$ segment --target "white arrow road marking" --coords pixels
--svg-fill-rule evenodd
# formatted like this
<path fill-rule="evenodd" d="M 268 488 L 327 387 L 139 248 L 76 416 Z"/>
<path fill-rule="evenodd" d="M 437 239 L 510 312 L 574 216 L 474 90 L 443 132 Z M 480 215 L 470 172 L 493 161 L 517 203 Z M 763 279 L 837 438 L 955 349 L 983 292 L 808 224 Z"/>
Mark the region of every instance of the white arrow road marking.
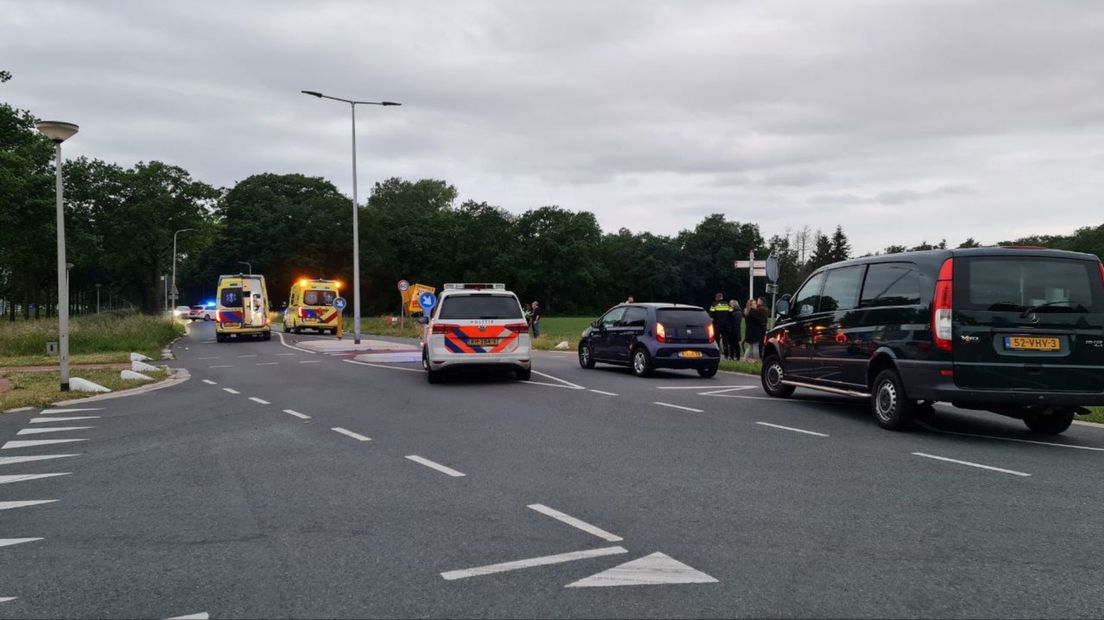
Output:
<path fill-rule="evenodd" d="M 24 501 L 0 501 L 0 510 L 5 510 L 26 507 L 43 504 L 56 502 L 60 500 L 28 500 Z"/>
<path fill-rule="evenodd" d="M 250 400 L 259 404 L 266 405 L 272 404 L 270 402 L 257 397 L 249 397 L 249 401 Z"/>
<path fill-rule="evenodd" d="M 535 511 L 572 526 L 583 531 L 610 542 L 618 542 L 624 539 L 588 523 L 542 504 L 533 504 L 526 507 Z"/>
<path fill-rule="evenodd" d="M 519 560 L 466 569 L 443 572 L 441 576 L 446 580 L 454 580 L 497 573 L 533 567 L 542 566 L 598 557 L 627 553 L 627 550 L 619 546 L 586 550 Z"/>
<path fill-rule="evenodd" d="M 358 440 L 364 442 L 370 441 L 370 438 L 348 430 L 340 427 L 332 427 L 331 430 L 347 436 Z"/>
<path fill-rule="evenodd" d="M 990 466 L 977 463 L 917 452 L 911 453 L 917 456 L 947 462 L 964 465 L 987 470 L 1024 477 L 1028 477 L 1032 474 Z"/>
<path fill-rule="evenodd" d="M 663 402 L 655 401 L 653 404 L 661 406 L 680 410 L 697 413 L 703 413 L 703 410 Z"/>
<path fill-rule="evenodd" d="M 79 456 L 75 454 L 58 454 L 56 455 L 22 456 L 8 457 L 0 457 L 0 465 L 4 465 L 52 459 Z"/>
<path fill-rule="evenodd" d="M 456 470 L 416 455 L 408 455 L 404 458 L 441 472 L 452 477 L 463 477 L 465 474 Z"/>
<path fill-rule="evenodd" d="M 65 409 L 59 409 L 43 410 L 40 414 L 45 415 L 63 413 L 70 413 L 92 411 L 100 411 L 104 408 L 67 408 Z"/>
<path fill-rule="evenodd" d="M 311 419 L 310 416 L 301 413 L 290 409 L 286 409 L 282 411 L 296 417 L 303 419 Z"/>
<path fill-rule="evenodd" d="M 23 435 L 44 434 L 48 433 L 86 430 L 96 428 L 92 426 L 83 426 L 81 427 L 43 427 L 23 429 L 17 432 L 17 435 Z"/>
<path fill-rule="evenodd" d="M 30 474 L 8 475 L 0 475 L 0 484 L 5 484 L 44 478 L 60 476 L 71 475 L 71 472 L 67 472 L 63 473 Z"/>
<path fill-rule="evenodd" d="M 628 562 L 602 572 L 569 584 L 564 587 L 601 587 L 641 585 L 708 583 L 717 583 L 718 580 L 662 553 L 657 552 L 642 558 Z"/>
<path fill-rule="evenodd" d="M 759 421 L 755 424 L 763 426 L 795 432 L 811 435 L 821 437 L 826 437 L 830 436 L 827 434 L 786 426 L 764 422 Z"/>
<path fill-rule="evenodd" d="M 13 538 L 11 539 L 0 539 L 0 547 L 8 546 L 31 542 L 42 540 L 44 538 Z"/>
<path fill-rule="evenodd" d="M 209 620 L 209 616 L 208 612 L 202 612 L 198 613 L 173 617 L 166 620 Z"/>
<path fill-rule="evenodd" d="M 101 416 L 75 416 L 71 417 L 48 417 L 50 418 L 39 417 L 30 419 L 29 423 L 34 424 L 60 422 L 75 421 L 95 419 L 99 419 Z"/>
<path fill-rule="evenodd" d="M 56 444 L 87 441 L 84 439 L 47 439 L 45 440 L 14 440 L 6 442 L 0 449 L 16 449 L 21 448 Z"/>

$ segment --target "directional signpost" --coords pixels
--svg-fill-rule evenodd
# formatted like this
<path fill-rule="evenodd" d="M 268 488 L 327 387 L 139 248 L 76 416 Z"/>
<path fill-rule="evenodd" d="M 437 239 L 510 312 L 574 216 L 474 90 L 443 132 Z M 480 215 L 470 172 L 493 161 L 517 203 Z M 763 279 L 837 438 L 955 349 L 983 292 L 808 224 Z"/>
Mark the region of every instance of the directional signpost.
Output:
<path fill-rule="evenodd" d="M 405 319 L 407 300 L 406 294 L 410 287 L 409 281 L 402 279 L 398 282 L 397 287 L 401 297 L 400 310 L 400 328 L 403 329 L 405 325 Z"/>
<path fill-rule="evenodd" d="M 347 305 L 346 299 L 342 297 L 337 297 L 332 302 L 333 306 L 338 312 L 338 320 L 337 337 L 340 341 L 343 336 L 343 312 Z"/>
<path fill-rule="evenodd" d="M 772 255 L 764 260 L 756 260 L 752 250 L 748 260 L 736 260 L 734 266 L 738 269 L 749 269 L 749 300 L 754 298 L 754 277 L 766 277 L 769 282 L 766 291 L 772 294 L 771 313 L 773 317 L 774 297 L 778 291 L 776 283 L 780 275 L 780 265 L 777 257 Z"/>
<path fill-rule="evenodd" d="M 424 316 L 428 317 L 435 306 L 437 302 L 437 298 L 433 292 L 425 291 L 418 296 L 418 303 L 422 310 Z"/>

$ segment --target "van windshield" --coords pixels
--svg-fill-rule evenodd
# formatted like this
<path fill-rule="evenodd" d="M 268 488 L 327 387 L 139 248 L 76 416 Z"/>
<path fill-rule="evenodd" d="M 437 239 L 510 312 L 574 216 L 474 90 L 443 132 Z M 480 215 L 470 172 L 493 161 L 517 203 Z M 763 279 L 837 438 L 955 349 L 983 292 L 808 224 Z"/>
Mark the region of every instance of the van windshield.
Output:
<path fill-rule="evenodd" d="M 1050 258 L 1024 258 L 980 257 L 955 260 L 955 307 L 963 309 L 986 311 L 1072 313 L 1104 312 L 1104 287 L 1098 265 L 1087 261 Z"/>
<path fill-rule="evenodd" d="M 242 290 L 239 286 L 234 288 L 225 288 L 220 291 L 220 305 L 224 307 L 229 307 L 238 308 L 242 307 Z"/>
<path fill-rule="evenodd" d="M 505 319 L 524 319 L 519 303 L 513 296 L 485 294 L 474 294 L 470 295 L 455 295 L 446 297 L 441 307 L 438 319 L 480 319 L 484 320 Z"/>

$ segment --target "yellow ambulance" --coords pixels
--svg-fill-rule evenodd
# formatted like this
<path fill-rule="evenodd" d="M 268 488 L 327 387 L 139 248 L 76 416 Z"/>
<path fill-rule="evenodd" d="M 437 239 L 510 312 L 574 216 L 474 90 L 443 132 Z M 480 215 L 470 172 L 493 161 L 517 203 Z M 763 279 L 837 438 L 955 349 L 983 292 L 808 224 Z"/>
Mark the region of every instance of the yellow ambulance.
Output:
<path fill-rule="evenodd" d="M 302 333 L 304 329 L 314 329 L 321 333 L 337 334 L 341 311 L 334 308 L 334 300 L 339 297 L 341 281 L 303 278 L 297 281 L 291 288 L 288 305 L 284 313 L 284 331 L 294 333 Z"/>
<path fill-rule="evenodd" d="M 218 283 L 215 317 L 216 338 L 219 343 L 235 338 L 243 338 L 247 336 L 258 336 L 265 340 L 271 339 L 271 322 L 269 316 L 269 302 L 264 276 L 239 274 L 235 275 L 220 275 Z"/>

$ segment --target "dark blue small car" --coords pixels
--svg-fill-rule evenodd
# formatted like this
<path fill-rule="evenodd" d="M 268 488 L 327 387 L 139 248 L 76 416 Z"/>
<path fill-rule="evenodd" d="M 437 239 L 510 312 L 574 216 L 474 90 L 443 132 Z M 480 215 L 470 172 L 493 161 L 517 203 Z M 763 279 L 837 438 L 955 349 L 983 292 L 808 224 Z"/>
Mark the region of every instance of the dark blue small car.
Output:
<path fill-rule="evenodd" d="M 703 377 L 712 377 L 717 373 L 720 360 L 712 319 L 704 309 L 695 306 L 660 303 L 620 304 L 608 311 L 583 332 L 578 351 L 580 365 L 584 368 L 593 368 L 596 362 L 629 366 L 637 376 L 649 376 L 655 368 L 694 369 Z"/>

